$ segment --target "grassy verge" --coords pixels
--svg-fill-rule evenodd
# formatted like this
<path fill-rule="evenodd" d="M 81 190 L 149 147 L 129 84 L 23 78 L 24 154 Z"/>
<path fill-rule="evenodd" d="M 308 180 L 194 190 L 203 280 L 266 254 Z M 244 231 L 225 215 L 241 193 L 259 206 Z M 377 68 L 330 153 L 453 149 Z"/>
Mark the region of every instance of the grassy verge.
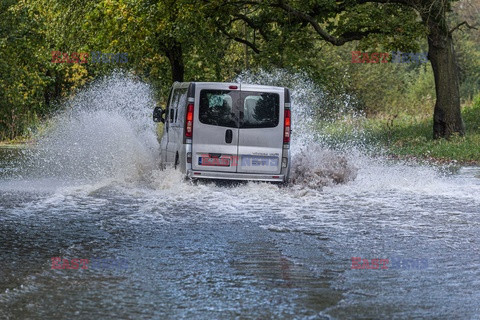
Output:
<path fill-rule="evenodd" d="M 0 141 L 0 148 L 18 148 L 25 147 L 32 144 L 32 139 L 30 138 L 23 137 L 21 138 L 17 138 L 13 140 L 8 140 Z"/>
<path fill-rule="evenodd" d="M 443 139 L 437 140 L 433 140 L 433 126 L 432 115 L 416 116 L 409 116 L 405 115 L 391 116 L 386 119 L 379 118 L 367 119 L 365 126 L 367 134 L 384 146 L 390 155 L 397 157 L 412 157 L 440 162 L 456 161 L 461 163 L 470 164 L 480 164 L 480 99 L 476 103 L 464 107 L 462 113 L 466 128 L 466 132 L 465 136 L 455 136 L 448 140 Z"/>
<path fill-rule="evenodd" d="M 368 146 L 381 147 L 387 154 L 393 158 L 425 160 L 438 163 L 451 162 L 480 165 L 480 97 L 477 97 L 476 102 L 463 106 L 462 113 L 466 128 L 465 136 L 455 136 L 448 140 L 443 139 L 433 140 L 433 127 L 432 114 L 418 115 L 394 114 L 370 117 L 366 118 L 362 117 L 343 119 L 342 121 L 328 124 L 322 123 L 322 131 L 325 135 L 328 143 L 336 145 L 345 141 L 363 141 Z"/>

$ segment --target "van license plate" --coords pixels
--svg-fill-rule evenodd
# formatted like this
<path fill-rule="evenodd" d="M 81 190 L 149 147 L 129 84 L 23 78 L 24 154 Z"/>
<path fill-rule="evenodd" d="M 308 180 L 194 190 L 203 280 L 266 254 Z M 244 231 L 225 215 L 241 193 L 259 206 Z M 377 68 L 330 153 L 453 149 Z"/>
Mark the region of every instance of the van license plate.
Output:
<path fill-rule="evenodd" d="M 204 157 L 200 157 L 198 163 L 199 165 L 206 166 L 230 166 L 230 159 L 228 158 L 222 158 Z"/>

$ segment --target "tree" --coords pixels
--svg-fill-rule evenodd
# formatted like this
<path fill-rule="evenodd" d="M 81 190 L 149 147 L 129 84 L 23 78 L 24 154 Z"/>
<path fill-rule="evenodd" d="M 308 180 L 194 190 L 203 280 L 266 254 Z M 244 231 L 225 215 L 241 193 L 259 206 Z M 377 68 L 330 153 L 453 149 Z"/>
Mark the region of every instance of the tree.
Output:
<path fill-rule="evenodd" d="M 171 78 L 167 81 L 183 81 L 187 76 L 190 80 L 201 74 L 204 79 L 214 77 L 218 72 L 209 66 L 218 65 L 225 51 L 225 40 L 219 35 L 218 31 L 209 25 L 201 3 L 194 0 L 167 0 L 163 1 L 137 0 L 128 2 L 115 0 L 99 0 L 95 9 L 86 15 L 87 30 L 96 36 L 94 42 L 97 47 L 102 46 L 104 50 L 118 50 L 128 52 L 130 61 L 134 62 L 133 67 L 148 77 Z M 168 63 L 168 75 L 165 67 Z M 168 83 L 164 79 L 163 86 Z"/>
<path fill-rule="evenodd" d="M 43 90 L 48 82 L 45 72 L 46 62 L 42 59 L 43 45 L 42 33 L 37 30 L 42 22 L 31 18 L 30 9 L 23 1 L 4 0 L 0 4 L 0 140 L 7 139 L 13 139 L 19 136 L 27 134 L 31 124 L 46 113 L 43 107 L 44 94 Z"/>
<path fill-rule="evenodd" d="M 340 46 L 350 41 L 361 40 L 368 44 L 382 43 L 386 47 L 395 47 L 404 49 L 411 45 L 413 39 L 424 33 L 427 37 L 429 52 L 428 56 L 434 72 L 436 95 L 437 99 L 435 104 L 433 134 L 434 138 L 447 138 L 456 133 L 463 135 L 465 130 L 461 116 L 459 86 L 459 77 L 452 37 L 452 32 L 464 25 L 469 26 L 466 21 L 453 28 L 449 28 L 447 14 L 451 9 L 452 0 L 332 0 L 302 1 L 298 0 L 288 1 L 284 0 L 252 1 L 233 0 L 228 2 L 233 10 L 232 17 L 238 16 L 239 8 L 244 7 L 271 8 L 265 23 L 251 23 L 256 18 L 247 16 L 236 18 L 243 20 L 251 27 L 266 32 L 272 29 L 272 23 L 280 26 L 294 24 L 311 27 L 321 39 L 336 46 Z M 279 15 L 279 10 L 284 15 Z M 230 36 L 238 41 L 235 36 Z"/>

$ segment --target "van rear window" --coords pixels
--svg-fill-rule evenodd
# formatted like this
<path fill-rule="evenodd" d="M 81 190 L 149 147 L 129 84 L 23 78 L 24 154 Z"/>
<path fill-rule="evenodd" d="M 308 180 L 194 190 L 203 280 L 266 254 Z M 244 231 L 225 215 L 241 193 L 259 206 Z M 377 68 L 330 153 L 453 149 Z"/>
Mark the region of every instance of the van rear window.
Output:
<path fill-rule="evenodd" d="M 223 90 L 201 90 L 200 95 L 199 119 L 201 123 L 212 125 L 236 128 L 269 128 L 278 126 L 279 122 L 280 100 L 279 94 L 275 93 L 261 92 L 243 92 Z"/>
<path fill-rule="evenodd" d="M 234 100 L 230 94 L 230 91 L 224 90 L 201 90 L 200 96 L 199 121 L 205 124 L 237 128 L 236 113 L 234 106 Z"/>
<path fill-rule="evenodd" d="M 275 93 L 256 93 L 250 92 L 242 94 L 243 102 L 243 113 L 240 117 L 241 120 L 240 125 L 241 128 L 263 128 L 276 127 L 279 122 L 279 95 Z"/>

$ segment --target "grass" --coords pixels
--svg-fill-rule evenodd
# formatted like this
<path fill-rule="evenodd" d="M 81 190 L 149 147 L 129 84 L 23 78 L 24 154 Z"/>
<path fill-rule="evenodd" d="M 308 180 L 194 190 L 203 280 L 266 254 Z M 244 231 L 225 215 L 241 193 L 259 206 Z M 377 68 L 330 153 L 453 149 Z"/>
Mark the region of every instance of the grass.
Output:
<path fill-rule="evenodd" d="M 30 144 L 31 144 L 31 138 L 24 137 L 20 137 L 12 140 L 6 140 L 0 141 L 0 148 L 19 148 L 24 147 Z"/>
<path fill-rule="evenodd" d="M 462 113 L 466 128 L 466 132 L 464 136 L 454 136 L 447 140 L 443 139 L 433 140 L 433 121 L 431 115 L 419 116 L 414 116 L 400 115 L 396 117 L 392 117 L 386 122 L 379 119 L 370 119 L 366 121 L 366 130 L 385 147 L 391 155 L 401 157 L 413 157 L 441 162 L 446 161 L 455 161 L 463 163 L 480 164 L 480 103 L 463 107 Z"/>
<path fill-rule="evenodd" d="M 348 140 L 354 140 L 360 137 L 370 146 L 380 146 L 390 156 L 394 158 L 411 158 L 436 162 L 450 162 L 454 161 L 464 164 L 480 164 L 480 96 L 475 102 L 463 107 L 462 113 L 466 128 L 466 134 L 462 136 L 453 136 L 449 140 L 441 139 L 433 140 L 433 114 L 417 115 L 413 116 L 401 113 L 393 115 L 378 115 L 366 118 L 352 118 L 338 122 L 322 127 L 330 142 L 336 143 Z"/>

